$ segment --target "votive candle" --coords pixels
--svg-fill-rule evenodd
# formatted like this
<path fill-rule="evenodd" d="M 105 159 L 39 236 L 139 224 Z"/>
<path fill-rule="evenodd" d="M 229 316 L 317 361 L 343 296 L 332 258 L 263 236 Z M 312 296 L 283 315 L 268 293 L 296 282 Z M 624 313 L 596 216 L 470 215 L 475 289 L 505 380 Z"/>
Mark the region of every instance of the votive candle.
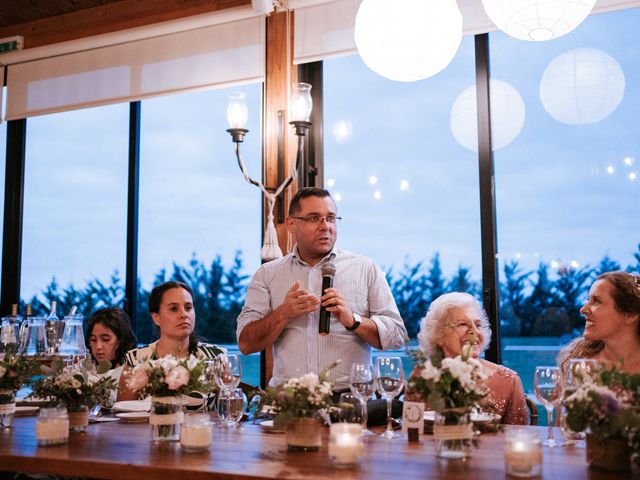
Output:
<path fill-rule="evenodd" d="M 542 462 L 542 450 L 539 435 L 535 430 L 517 429 L 507 429 L 504 451 L 506 473 L 513 476 L 522 477 L 531 477 L 540 475 Z"/>
<path fill-rule="evenodd" d="M 196 452 L 205 451 L 209 449 L 211 443 L 212 431 L 212 424 L 207 414 L 187 414 L 184 418 L 180 433 L 180 443 L 183 449 L 188 452 Z"/>
<path fill-rule="evenodd" d="M 41 408 L 36 425 L 36 435 L 37 445 L 41 446 L 56 445 L 68 443 L 69 433 L 69 422 L 66 408 L 58 407 L 52 408 Z"/>
<path fill-rule="evenodd" d="M 337 423 L 331 425 L 328 452 L 329 450 L 329 456 L 333 464 L 338 467 L 351 467 L 356 466 L 364 453 L 364 445 L 362 439 L 362 427 L 360 424 L 348 423 Z"/>

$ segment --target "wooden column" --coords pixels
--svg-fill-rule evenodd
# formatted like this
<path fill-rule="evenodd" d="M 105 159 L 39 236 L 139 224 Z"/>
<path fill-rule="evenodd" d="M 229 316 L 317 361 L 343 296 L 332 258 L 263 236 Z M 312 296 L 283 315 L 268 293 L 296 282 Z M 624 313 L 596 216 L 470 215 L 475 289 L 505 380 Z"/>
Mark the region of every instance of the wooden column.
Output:
<path fill-rule="evenodd" d="M 297 140 L 289 123 L 288 110 L 291 85 L 297 81 L 297 69 L 292 65 L 293 53 L 293 12 L 283 12 L 270 14 L 266 20 L 266 75 L 264 99 L 263 137 L 264 159 L 263 184 L 273 192 L 289 174 L 295 162 Z M 287 214 L 289 200 L 297 188 L 297 182 L 293 182 L 278 199 L 274 209 L 275 224 L 278 235 L 278 242 L 285 256 L 293 246 L 283 222 Z M 263 382 L 269 381 L 273 367 L 272 349 L 266 351 L 266 361 L 264 365 Z M 266 208 L 263 217 L 263 232 L 266 219 Z"/>

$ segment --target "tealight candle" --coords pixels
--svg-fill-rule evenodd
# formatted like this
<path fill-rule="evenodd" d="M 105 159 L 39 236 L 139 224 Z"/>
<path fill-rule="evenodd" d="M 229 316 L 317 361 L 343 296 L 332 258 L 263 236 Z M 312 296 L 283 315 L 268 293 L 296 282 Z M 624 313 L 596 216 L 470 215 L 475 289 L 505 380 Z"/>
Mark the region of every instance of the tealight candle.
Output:
<path fill-rule="evenodd" d="M 180 444 L 185 451 L 192 452 L 198 452 L 208 450 L 211 443 L 212 431 L 212 424 L 207 414 L 187 414 L 184 418 L 180 433 Z"/>
<path fill-rule="evenodd" d="M 36 435 L 37 445 L 41 446 L 56 445 L 67 443 L 69 436 L 69 421 L 66 408 L 60 407 L 52 408 L 41 408 L 36 425 Z"/>
<path fill-rule="evenodd" d="M 364 445 L 362 439 L 362 428 L 361 424 L 343 423 L 331 424 L 330 431 L 329 446 L 328 448 L 329 456 L 333 464 L 338 467 L 353 467 L 357 464 L 364 453 Z"/>
<path fill-rule="evenodd" d="M 505 465 L 507 474 L 519 477 L 528 477 L 537 476 L 541 474 L 542 454 L 541 443 L 537 432 L 534 430 L 516 429 L 507 429 L 504 451 Z"/>

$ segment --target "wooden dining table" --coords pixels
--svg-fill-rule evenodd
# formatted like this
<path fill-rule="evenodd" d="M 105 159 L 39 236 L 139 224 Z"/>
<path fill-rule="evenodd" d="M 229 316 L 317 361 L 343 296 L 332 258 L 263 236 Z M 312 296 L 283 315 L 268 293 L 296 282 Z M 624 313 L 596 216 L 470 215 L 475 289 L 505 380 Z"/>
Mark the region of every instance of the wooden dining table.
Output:
<path fill-rule="evenodd" d="M 190 480 L 205 479 L 262 479 L 266 478 L 322 480 L 331 479 L 394 479 L 401 480 L 435 478 L 472 480 L 512 478 L 506 476 L 504 461 L 504 432 L 481 435 L 479 444 L 466 460 L 444 460 L 436 457 L 433 438 L 428 435 L 420 436 L 419 442 L 411 442 L 405 437 L 390 440 L 377 436 L 364 437 L 365 454 L 357 468 L 342 469 L 333 467 L 328 457 L 328 427 L 323 430 L 323 446 L 316 452 L 291 452 L 286 449 L 284 434 L 268 433 L 259 426 L 246 422 L 236 429 L 214 428 L 212 444 L 208 452 L 190 453 L 182 451 L 178 442 L 152 443 L 148 424 L 98 423 L 89 425 L 85 433 L 71 433 L 67 445 L 38 447 L 35 436 L 36 417 L 15 418 L 13 427 L 0 431 L 0 471 L 24 472 L 121 480 L 126 479 Z M 557 478 L 566 480 L 640 478 L 640 473 L 636 470 L 629 474 L 613 474 L 589 469 L 585 459 L 585 450 L 569 446 L 543 449 L 542 479 Z M 539 427 L 523 427 L 537 430 L 543 438 L 547 431 Z"/>

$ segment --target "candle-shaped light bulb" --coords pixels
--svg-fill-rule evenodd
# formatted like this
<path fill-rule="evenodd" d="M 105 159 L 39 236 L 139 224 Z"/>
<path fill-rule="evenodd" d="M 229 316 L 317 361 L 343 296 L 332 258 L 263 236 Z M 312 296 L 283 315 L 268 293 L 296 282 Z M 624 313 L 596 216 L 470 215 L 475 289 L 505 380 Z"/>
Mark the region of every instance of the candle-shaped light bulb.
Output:
<path fill-rule="evenodd" d="M 309 121 L 313 103 L 310 92 L 311 88 L 311 85 L 306 83 L 298 83 L 293 85 L 293 91 L 290 103 L 290 121 Z"/>
<path fill-rule="evenodd" d="M 235 129 L 235 128 L 244 129 L 247 123 L 248 117 L 248 110 L 245 99 L 245 94 L 241 92 L 236 92 L 236 93 L 229 95 L 229 103 L 227 109 L 227 118 L 230 128 Z"/>

